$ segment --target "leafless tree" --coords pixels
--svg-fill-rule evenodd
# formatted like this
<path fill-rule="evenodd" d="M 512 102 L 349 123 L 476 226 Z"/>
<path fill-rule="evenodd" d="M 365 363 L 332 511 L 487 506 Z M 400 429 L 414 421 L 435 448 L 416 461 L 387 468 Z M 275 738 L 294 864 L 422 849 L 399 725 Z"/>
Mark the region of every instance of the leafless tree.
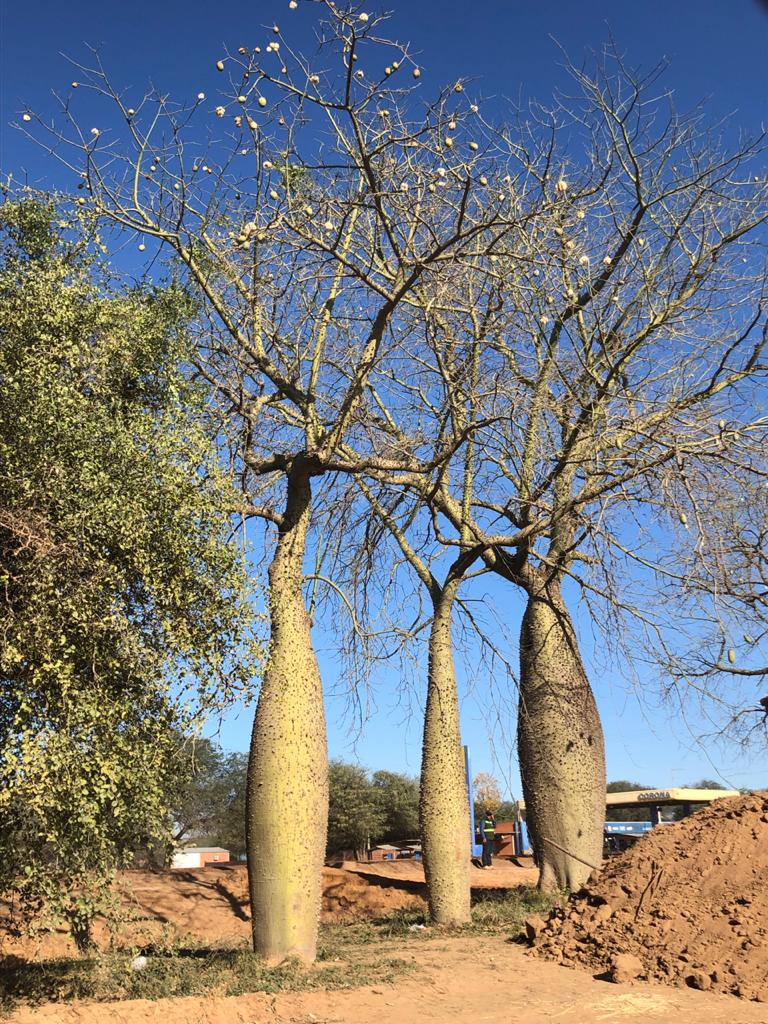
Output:
<path fill-rule="evenodd" d="M 544 887 L 578 887 L 601 856 L 605 774 L 602 730 L 566 599 L 579 594 L 609 644 L 644 635 L 655 644 L 674 631 L 674 606 L 661 603 L 671 564 L 685 577 L 678 527 L 702 530 L 695 510 L 718 498 L 716 481 L 736 472 L 761 483 L 765 465 L 766 281 L 764 245 L 768 203 L 762 136 L 727 149 L 699 111 L 681 118 L 659 86 L 657 72 L 640 79 L 610 52 L 593 73 L 571 68 L 577 92 L 506 130 L 506 144 L 524 155 L 528 178 L 516 224 L 484 249 L 472 275 L 454 276 L 451 303 L 426 307 L 432 333 L 431 368 L 449 404 L 455 392 L 442 355 L 475 336 L 478 324 L 466 315 L 478 274 L 496 285 L 494 314 L 486 324 L 477 379 L 483 425 L 472 437 L 481 454 L 474 469 L 470 509 L 446 462 L 427 475 L 389 474 L 388 485 L 409 488 L 456 531 L 450 543 L 479 545 L 485 565 L 524 591 L 528 602 L 521 633 L 518 739 L 526 807 Z M 422 431 L 437 437 L 454 429 L 448 407 L 422 387 Z M 728 588 L 736 595 L 756 582 L 730 544 Z M 409 432 L 387 422 L 381 428 L 404 449 Z"/>
<path fill-rule="evenodd" d="M 420 70 L 407 47 L 390 43 L 378 36 L 382 19 L 324 1 L 318 52 L 310 59 L 292 49 L 279 27 L 267 32 L 263 45 L 220 55 L 223 90 L 217 100 L 174 101 L 156 88 L 134 101 L 113 83 L 97 55 L 75 69 L 77 80 L 53 122 L 27 112 L 21 125 L 80 176 L 78 203 L 90 206 L 140 248 L 167 254 L 182 282 L 199 303 L 201 329 L 195 370 L 215 394 L 230 435 L 236 437 L 247 515 L 261 517 L 273 529 L 269 599 L 272 644 L 255 717 L 249 775 L 248 820 L 249 867 L 255 948 L 267 958 L 314 957 L 327 805 L 326 753 L 321 684 L 303 590 L 307 538 L 313 511 L 343 474 L 407 472 L 426 475 L 435 465 L 389 442 L 380 448 L 368 419 L 369 399 L 385 365 L 410 342 L 411 312 L 440 278 L 519 219 L 515 177 L 529 173 L 518 151 L 487 127 L 457 81 L 430 102 L 420 101 Z M 506 176 L 491 189 L 481 169 L 491 147 Z M 445 460 L 462 438 L 452 438 L 446 451 L 432 450 L 432 459 Z M 89 92 L 88 122 L 78 113 L 80 97 Z"/>

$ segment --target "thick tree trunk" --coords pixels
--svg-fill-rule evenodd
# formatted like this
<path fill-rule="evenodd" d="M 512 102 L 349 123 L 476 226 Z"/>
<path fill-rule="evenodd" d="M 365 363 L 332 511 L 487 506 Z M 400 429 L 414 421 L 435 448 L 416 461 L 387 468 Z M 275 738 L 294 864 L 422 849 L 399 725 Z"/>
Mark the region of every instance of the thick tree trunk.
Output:
<path fill-rule="evenodd" d="M 286 506 L 275 555 L 269 569 L 271 636 L 269 657 L 258 700 L 250 750 L 247 797 L 247 850 L 254 950 L 271 963 L 293 955 L 309 962 L 315 958 L 328 813 L 327 748 L 321 680 L 302 591 L 303 560 L 310 509 L 311 494 L 309 473 L 299 465 L 289 474 Z"/>
<path fill-rule="evenodd" d="M 458 700 L 452 642 L 451 617 L 456 588 L 449 584 L 440 595 L 434 598 L 434 616 L 429 639 L 428 686 L 425 719 L 421 776 L 420 815 L 423 854 L 430 916 L 435 923 L 445 925 L 464 924 L 470 920 L 470 829 L 468 795 L 460 733 Z"/>
<path fill-rule="evenodd" d="M 605 767 L 604 744 L 598 709 L 582 663 L 572 622 L 556 585 L 531 588 L 521 630 L 520 653 L 521 668 L 518 725 L 518 745 L 527 821 L 540 874 L 539 887 L 545 891 L 581 888 L 592 870 L 588 865 L 601 865 L 605 808 Z"/>

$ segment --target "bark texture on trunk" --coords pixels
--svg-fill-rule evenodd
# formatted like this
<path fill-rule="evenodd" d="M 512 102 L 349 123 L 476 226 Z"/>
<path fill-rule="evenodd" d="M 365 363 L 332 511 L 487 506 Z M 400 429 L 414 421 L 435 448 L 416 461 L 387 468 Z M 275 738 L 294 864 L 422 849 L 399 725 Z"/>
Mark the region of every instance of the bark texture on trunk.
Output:
<path fill-rule="evenodd" d="M 522 624 L 520 646 L 520 697 L 518 717 L 518 747 L 528 827 L 540 873 L 539 887 L 545 891 L 581 888 L 592 871 L 582 861 L 599 867 L 602 857 L 606 791 L 604 741 L 598 710 L 582 663 L 572 622 L 556 585 L 531 587 Z"/>
<path fill-rule="evenodd" d="M 269 602 L 271 629 L 269 657 L 258 700 L 249 756 L 247 799 L 247 847 L 254 950 L 270 962 L 278 962 L 291 955 L 311 962 L 315 957 L 321 894 L 321 879 L 327 835 L 328 793 L 327 751 L 322 686 L 302 590 L 303 563 L 311 499 L 310 476 L 299 466 L 289 474 L 285 512 L 274 557 L 269 569 Z"/>
<path fill-rule="evenodd" d="M 434 601 L 434 616 L 429 639 L 428 684 L 423 743 L 420 802 L 421 835 L 430 917 L 436 923 L 446 925 L 464 924 L 470 920 L 470 827 L 467 784 L 460 733 L 458 700 L 452 642 L 451 619 L 455 588 L 449 585 Z"/>

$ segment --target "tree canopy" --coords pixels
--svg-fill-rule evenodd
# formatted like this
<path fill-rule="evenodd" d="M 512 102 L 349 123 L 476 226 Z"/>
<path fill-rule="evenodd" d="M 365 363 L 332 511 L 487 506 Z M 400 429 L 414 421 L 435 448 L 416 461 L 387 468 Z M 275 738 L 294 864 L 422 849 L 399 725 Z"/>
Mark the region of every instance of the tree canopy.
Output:
<path fill-rule="evenodd" d="M 64 211 L 54 199 L 6 197 L 0 213 L 0 606 L 0 889 L 14 888 L 18 913 L 66 917 L 83 942 L 94 910 L 103 900 L 111 872 L 140 845 L 167 835 L 171 825 L 166 801 L 175 768 L 176 730 L 185 724 L 184 689 L 191 680 L 213 693 L 227 676 L 244 680 L 254 665 L 249 638 L 251 611 L 243 559 L 231 539 L 230 521 L 237 499 L 213 449 L 203 394 L 186 373 L 188 300 L 180 288 L 119 285 L 98 258 L 100 238 L 92 220 Z"/>

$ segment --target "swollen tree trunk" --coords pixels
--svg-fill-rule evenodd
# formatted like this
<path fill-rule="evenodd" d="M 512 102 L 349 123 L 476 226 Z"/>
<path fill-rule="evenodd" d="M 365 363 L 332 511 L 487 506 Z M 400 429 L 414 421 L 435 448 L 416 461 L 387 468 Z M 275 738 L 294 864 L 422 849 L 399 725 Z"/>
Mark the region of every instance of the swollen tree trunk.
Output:
<path fill-rule="evenodd" d="M 518 746 L 528 827 L 540 873 L 539 887 L 543 890 L 579 889 L 602 859 L 606 788 L 604 744 L 598 709 L 582 663 L 573 626 L 556 584 L 531 588 L 521 630 L 520 653 L 520 697 L 518 719 Z"/>
<path fill-rule="evenodd" d="M 429 639 L 428 683 L 423 746 L 420 801 L 420 818 L 423 854 L 430 916 L 435 923 L 446 925 L 464 924 L 470 920 L 470 828 L 467 783 L 460 736 L 458 700 L 451 632 L 451 616 L 456 587 L 451 584 L 433 596 L 434 616 Z"/>
<path fill-rule="evenodd" d="M 269 569 L 269 602 L 271 629 L 269 657 L 259 696 L 250 749 L 247 794 L 247 850 L 254 950 L 272 963 L 293 955 L 309 962 L 315 958 L 328 813 L 328 782 L 326 737 L 321 679 L 310 633 L 310 624 L 302 592 L 303 561 L 311 502 L 310 475 L 301 464 L 289 473 L 286 505 L 275 554 Z"/>

